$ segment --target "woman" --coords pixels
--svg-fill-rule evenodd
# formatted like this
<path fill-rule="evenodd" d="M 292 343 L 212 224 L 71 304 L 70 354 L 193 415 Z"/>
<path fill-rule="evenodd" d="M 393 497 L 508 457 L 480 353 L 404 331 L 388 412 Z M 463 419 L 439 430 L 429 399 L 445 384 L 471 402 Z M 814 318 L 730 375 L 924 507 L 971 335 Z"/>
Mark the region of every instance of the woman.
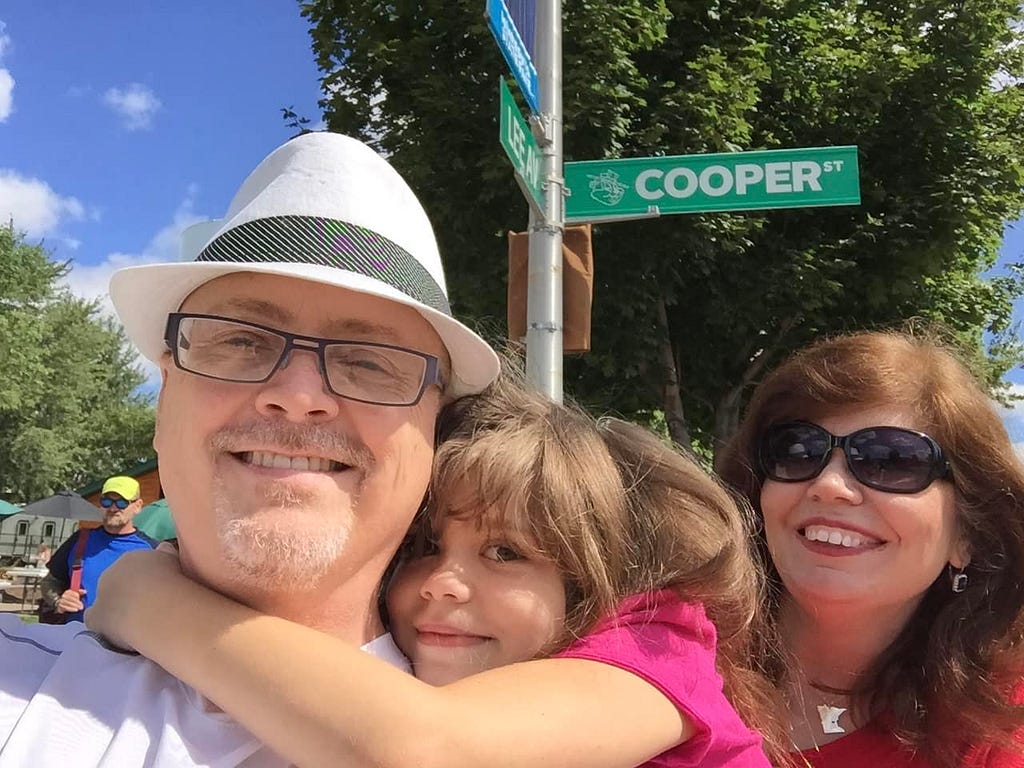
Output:
<path fill-rule="evenodd" d="M 41 542 L 38 546 L 36 553 L 31 558 L 35 563 L 37 567 L 47 567 L 52 555 L 51 547 L 45 542 Z"/>
<path fill-rule="evenodd" d="M 766 647 L 768 665 L 786 696 L 796 764 L 812 766 L 933 766 L 1024 766 L 1024 708 L 1020 708 L 1024 613 L 1024 472 L 992 404 L 965 366 L 938 342 L 894 332 L 863 332 L 822 341 L 793 356 L 760 384 L 721 466 L 722 477 L 748 497 L 763 521 L 761 543 L 770 563 L 771 606 L 786 652 Z"/>

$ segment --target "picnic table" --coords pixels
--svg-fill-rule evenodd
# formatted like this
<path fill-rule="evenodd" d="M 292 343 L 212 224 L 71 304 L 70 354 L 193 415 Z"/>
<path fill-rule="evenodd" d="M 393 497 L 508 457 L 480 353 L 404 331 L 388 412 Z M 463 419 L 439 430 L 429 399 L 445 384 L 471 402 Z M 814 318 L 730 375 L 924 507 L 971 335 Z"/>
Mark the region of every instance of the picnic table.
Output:
<path fill-rule="evenodd" d="M 34 609 L 39 596 L 38 593 L 39 583 L 49 572 L 48 568 L 31 566 L 9 568 L 4 572 L 5 579 L 16 579 L 21 581 L 22 589 L 21 609 L 23 613 Z M 9 581 L 9 586 L 14 586 Z"/>

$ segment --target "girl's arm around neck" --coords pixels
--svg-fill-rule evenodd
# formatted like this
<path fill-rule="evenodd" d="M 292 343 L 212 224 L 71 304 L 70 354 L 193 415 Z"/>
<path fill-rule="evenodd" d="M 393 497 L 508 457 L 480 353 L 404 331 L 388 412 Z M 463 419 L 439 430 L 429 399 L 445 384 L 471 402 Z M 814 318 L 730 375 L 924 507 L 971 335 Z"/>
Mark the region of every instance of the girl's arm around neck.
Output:
<path fill-rule="evenodd" d="M 174 559 L 161 553 L 127 553 L 104 575 L 97 604 L 86 614 L 89 626 L 144 654 L 215 702 L 274 750 L 300 766 L 349 765 L 389 768 L 513 768 L 555 765 L 565 768 L 631 768 L 691 737 L 692 723 L 657 688 L 627 671 L 591 660 L 545 659 L 499 668 L 441 687 L 434 688 L 348 644 L 316 630 L 250 610 L 182 576 Z"/>

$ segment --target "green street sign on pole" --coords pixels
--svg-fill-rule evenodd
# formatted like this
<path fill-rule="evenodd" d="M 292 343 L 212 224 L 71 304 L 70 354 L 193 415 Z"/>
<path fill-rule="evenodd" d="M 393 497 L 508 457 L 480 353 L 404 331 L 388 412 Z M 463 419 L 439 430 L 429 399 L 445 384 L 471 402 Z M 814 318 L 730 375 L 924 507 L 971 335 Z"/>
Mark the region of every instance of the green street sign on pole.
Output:
<path fill-rule="evenodd" d="M 500 142 L 512 163 L 518 180 L 526 196 L 539 210 L 543 209 L 543 189 L 541 181 L 541 167 L 542 155 L 541 150 L 528 125 L 521 115 L 518 107 L 504 79 L 500 77 Z"/>
<path fill-rule="evenodd" d="M 860 203 L 857 151 L 856 146 L 841 146 L 726 153 L 568 162 L 563 165 L 569 196 L 566 200 L 566 220 L 571 221 L 652 215 L 846 205 Z"/>

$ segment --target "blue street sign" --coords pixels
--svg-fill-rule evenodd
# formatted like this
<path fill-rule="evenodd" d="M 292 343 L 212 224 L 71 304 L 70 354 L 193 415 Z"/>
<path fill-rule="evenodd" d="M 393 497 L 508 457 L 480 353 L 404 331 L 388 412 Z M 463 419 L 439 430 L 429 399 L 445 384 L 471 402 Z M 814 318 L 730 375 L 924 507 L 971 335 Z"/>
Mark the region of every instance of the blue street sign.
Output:
<path fill-rule="evenodd" d="M 487 0 L 486 13 L 488 24 L 528 104 L 534 113 L 540 114 L 537 72 L 530 55 L 530 51 L 524 43 L 511 14 L 505 0 Z M 516 4 L 517 15 L 523 19 L 522 23 L 531 27 L 534 16 L 534 0 L 513 0 Z M 530 49 L 534 45 L 531 38 Z"/>
<path fill-rule="evenodd" d="M 535 53 L 536 0 L 506 0 L 506 4 L 520 37 L 532 59 Z"/>

